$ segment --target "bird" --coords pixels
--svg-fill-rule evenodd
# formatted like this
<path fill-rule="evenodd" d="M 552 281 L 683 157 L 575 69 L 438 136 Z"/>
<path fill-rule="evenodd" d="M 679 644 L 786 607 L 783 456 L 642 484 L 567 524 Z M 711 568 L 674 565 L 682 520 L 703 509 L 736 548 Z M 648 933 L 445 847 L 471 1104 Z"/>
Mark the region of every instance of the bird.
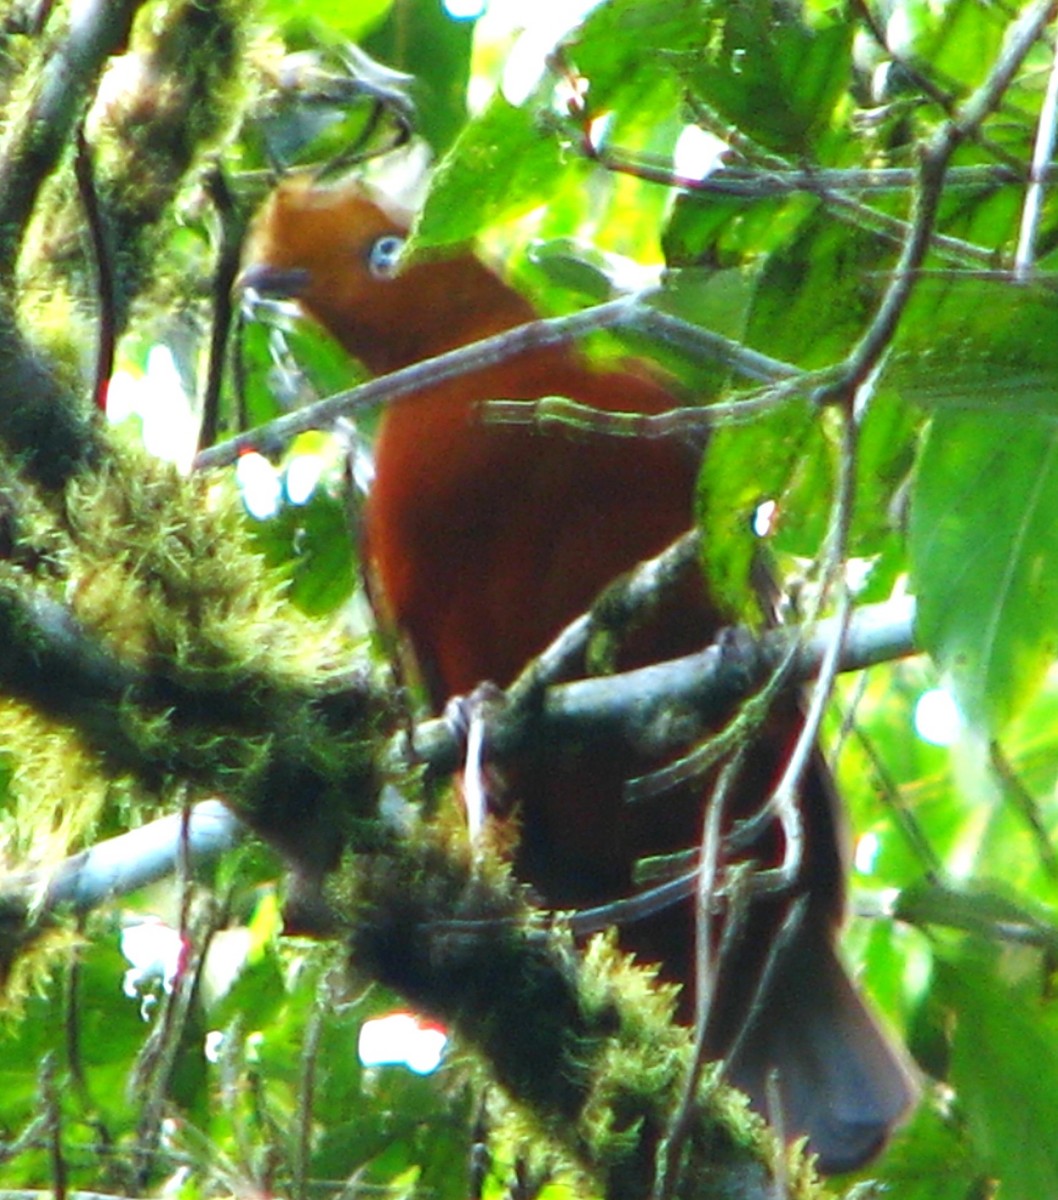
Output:
<path fill-rule="evenodd" d="M 388 619 L 411 646 L 429 701 L 436 710 L 486 681 L 503 688 L 616 577 L 663 550 L 691 526 L 701 452 L 682 441 L 573 436 L 561 429 L 483 420 L 481 402 L 563 396 L 605 412 L 661 413 L 680 403 L 669 382 L 637 363 L 598 367 L 571 343 L 524 352 L 456 379 L 427 383 L 383 412 L 375 446 L 375 475 L 364 513 L 364 553 Z M 789 1137 L 803 1136 L 826 1174 L 854 1169 L 875 1156 L 914 1101 L 913 1074 L 855 988 L 838 956 L 837 943 L 846 912 L 847 838 L 835 787 L 817 752 L 798 793 L 804 840 L 794 895 L 750 900 L 730 950 L 720 959 L 706 1033 L 707 1049 L 738 1088 Z M 290 297 L 372 374 L 383 375 L 536 318 L 533 304 L 471 250 L 405 264 L 400 258 L 413 216 L 388 195 L 356 177 L 327 184 L 296 174 L 278 183 L 252 223 L 240 281 L 261 293 Z M 640 860 L 698 846 L 710 785 L 699 780 L 653 802 L 627 803 L 625 781 L 659 764 L 613 739 L 542 749 L 514 768 L 510 785 L 520 818 L 514 870 L 545 906 L 566 910 L 601 905 L 633 894 Z M 615 666 L 626 669 L 699 650 L 732 620 L 701 574 L 662 604 L 619 650 Z M 693 904 L 685 901 L 620 929 L 621 946 L 683 988 L 678 1016 L 693 1020 L 696 953 Z M 775 786 L 804 724 L 799 703 L 791 697 L 773 707 L 729 804 L 730 820 L 755 814 Z M 786 851 L 781 831 L 773 821 L 745 855 L 774 866 Z"/>

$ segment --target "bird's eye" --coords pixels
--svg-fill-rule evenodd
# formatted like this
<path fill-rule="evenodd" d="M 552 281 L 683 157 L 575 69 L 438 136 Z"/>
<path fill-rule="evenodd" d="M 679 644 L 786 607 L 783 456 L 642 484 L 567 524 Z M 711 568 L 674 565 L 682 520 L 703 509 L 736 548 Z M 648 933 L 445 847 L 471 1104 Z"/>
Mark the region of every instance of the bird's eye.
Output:
<path fill-rule="evenodd" d="M 393 234 L 381 236 L 374 241 L 369 249 L 367 263 L 370 274 L 379 279 L 389 279 L 395 274 L 397 263 L 405 241 L 403 237 Z"/>

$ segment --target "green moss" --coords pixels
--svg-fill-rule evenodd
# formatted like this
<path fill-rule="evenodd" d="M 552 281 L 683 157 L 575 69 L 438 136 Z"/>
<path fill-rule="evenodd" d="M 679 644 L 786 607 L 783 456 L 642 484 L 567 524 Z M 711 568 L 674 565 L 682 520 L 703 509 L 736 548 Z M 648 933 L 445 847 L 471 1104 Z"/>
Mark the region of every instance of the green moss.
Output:
<path fill-rule="evenodd" d="M 99 446 L 93 421 L 82 404 L 76 391 L 53 362 L 46 362 L 26 342 L 14 325 L 13 316 L 0 296 L 0 440 L 34 480 L 51 490 L 59 489 L 73 474 L 96 463 Z"/>
<path fill-rule="evenodd" d="M 475 1049 L 510 1099 L 519 1136 L 533 1138 L 533 1126 L 563 1147 L 597 1193 L 620 1200 L 636 1200 L 653 1192 L 658 1155 L 671 1151 L 667 1138 L 692 1062 L 691 1032 L 672 1023 L 674 990 L 656 985 L 653 973 L 638 967 L 608 938 L 595 939 L 580 957 L 568 937 L 542 927 L 518 888 L 485 857 L 471 860 L 434 839 L 428 829 L 393 848 L 385 858 L 352 861 L 344 873 L 352 961 L 452 1027 L 462 1045 Z M 784 1153 L 758 1117 L 711 1071 L 706 1072 L 693 1109 L 687 1137 L 679 1143 L 680 1164 L 674 1198 L 732 1194 L 761 1198 L 775 1193 L 772 1167 Z M 788 1197 L 801 1200 L 820 1193 L 811 1169 L 791 1151 Z"/>
<path fill-rule="evenodd" d="M 136 302 L 148 302 L 155 318 L 169 318 L 197 303 L 207 292 L 212 267 L 205 228 L 194 239 L 180 236 L 187 228 L 191 196 L 209 159 L 225 146 L 240 123 L 246 100 L 246 42 L 253 6 L 229 0 L 180 0 L 144 4 L 135 23 L 126 53 L 111 59 L 85 123 L 98 210 L 92 229 L 103 241 L 115 336 L 126 331 Z M 73 178 L 71 153 L 45 183 L 20 246 L 9 246 L 9 258 L 17 260 L 20 322 L 55 363 L 64 363 L 74 394 L 82 394 L 94 371 L 94 357 L 84 351 L 97 343 L 100 317 L 99 278 L 86 229 L 85 203 Z M 8 109 L 18 114 L 32 90 L 33 69 L 26 72 Z"/>
<path fill-rule="evenodd" d="M 102 796 L 115 781 L 134 780 L 142 795 L 160 798 L 178 785 L 193 796 L 219 794 L 274 845 L 312 874 L 333 865 L 348 839 L 362 839 L 375 823 L 376 761 L 390 725 L 391 712 L 365 666 L 351 667 L 355 650 L 335 628 L 314 624 L 285 603 L 285 585 L 251 548 L 238 502 L 227 482 L 199 477 L 187 479 L 133 447 L 109 441 L 101 469 L 81 472 L 65 489 L 62 504 L 27 503 L 32 542 L 17 537 L 6 562 L 0 561 L 0 680 L 6 692 L 54 723 L 56 740 L 78 746 L 99 780 Z M 14 727 L 7 747 L 16 763 L 36 763 L 36 728 L 23 738 Z M 46 770 L 38 774 L 37 791 L 58 808 L 75 809 Z M 35 568 L 29 545 L 46 544 L 61 570 Z M 71 840 L 90 827 L 99 804 L 66 830 Z M 35 494 L 8 465 L 10 490 Z"/>
<path fill-rule="evenodd" d="M 169 247 L 175 227 L 171 207 L 186 178 L 221 142 L 241 117 L 245 89 L 242 79 L 248 6 L 225 0 L 184 0 L 176 5 L 149 5 L 138 18 L 129 52 L 111 70 L 116 78 L 94 113 L 93 132 L 97 154 L 100 201 L 109 232 L 116 291 L 118 329 L 124 329 L 133 300 L 160 275 L 157 258 Z"/>

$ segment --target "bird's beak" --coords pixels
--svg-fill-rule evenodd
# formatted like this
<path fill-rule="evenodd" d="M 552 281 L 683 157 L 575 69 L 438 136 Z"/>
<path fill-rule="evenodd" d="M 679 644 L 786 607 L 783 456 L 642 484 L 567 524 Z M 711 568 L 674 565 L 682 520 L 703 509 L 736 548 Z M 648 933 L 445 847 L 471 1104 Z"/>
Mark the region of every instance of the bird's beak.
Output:
<path fill-rule="evenodd" d="M 237 281 L 238 288 L 245 292 L 252 291 L 261 296 L 276 298 L 295 298 L 304 292 L 310 281 L 310 272 L 304 268 L 286 268 L 271 266 L 267 264 L 256 264 L 248 267 L 241 273 Z"/>

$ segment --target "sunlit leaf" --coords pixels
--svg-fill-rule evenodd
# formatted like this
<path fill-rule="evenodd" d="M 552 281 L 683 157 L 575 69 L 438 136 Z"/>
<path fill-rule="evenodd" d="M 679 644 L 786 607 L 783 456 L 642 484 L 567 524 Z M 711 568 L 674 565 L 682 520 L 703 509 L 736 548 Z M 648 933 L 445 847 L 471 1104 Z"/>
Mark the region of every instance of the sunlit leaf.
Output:
<path fill-rule="evenodd" d="M 1058 524 L 1054 519 L 1058 497 L 1058 425 L 1031 417 L 1014 422 L 1000 414 L 944 412 L 935 416 L 918 468 L 911 513 L 911 548 L 914 586 L 918 599 L 918 632 L 922 642 L 951 681 L 968 717 L 997 731 L 1032 698 L 1058 648 Z"/>
<path fill-rule="evenodd" d="M 432 247 L 463 243 L 472 239 L 482 226 L 505 216 L 515 216 L 542 202 L 548 185 L 561 169 L 558 142 L 545 130 L 541 129 L 529 107 L 516 108 L 497 94 L 483 114 L 469 124 L 434 177 L 428 201 L 415 232 L 414 246 Z"/>

